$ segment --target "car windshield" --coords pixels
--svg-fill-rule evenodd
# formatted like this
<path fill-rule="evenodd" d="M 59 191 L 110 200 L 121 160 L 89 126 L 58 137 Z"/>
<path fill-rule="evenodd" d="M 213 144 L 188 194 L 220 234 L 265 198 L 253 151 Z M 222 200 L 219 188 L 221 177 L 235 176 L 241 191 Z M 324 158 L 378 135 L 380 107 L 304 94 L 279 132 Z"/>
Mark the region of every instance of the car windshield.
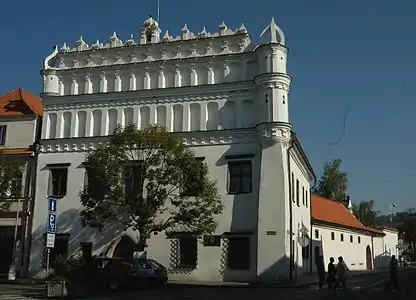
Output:
<path fill-rule="evenodd" d="M 150 259 L 149 262 L 154 266 L 158 268 L 165 268 L 163 265 L 156 261 L 152 259 Z"/>

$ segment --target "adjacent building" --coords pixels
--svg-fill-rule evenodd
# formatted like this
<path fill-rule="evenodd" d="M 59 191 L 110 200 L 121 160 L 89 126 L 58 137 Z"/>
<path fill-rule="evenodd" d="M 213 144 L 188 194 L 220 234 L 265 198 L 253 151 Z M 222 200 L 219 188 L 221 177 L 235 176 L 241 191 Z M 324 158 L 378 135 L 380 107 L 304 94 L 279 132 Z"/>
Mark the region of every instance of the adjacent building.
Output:
<path fill-rule="evenodd" d="M 40 147 L 30 266 L 32 274 L 38 274 L 44 265 L 43 249 L 48 195 L 58 198 L 58 232 L 52 256 L 73 254 L 77 249 L 110 256 L 121 253 L 120 247 L 137 241 L 137 234 L 109 226 L 101 233 L 80 226 L 78 218 L 81 207 L 78 194 L 85 181 L 84 157 L 87 152 L 106 142 L 117 124 L 134 123 L 139 129 L 155 123 L 165 126 L 209 164 L 210 175 L 218 179 L 218 187 L 225 205 L 224 211 L 218 218 L 218 227 L 214 235 L 198 240 L 190 233 L 179 232 L 168 237 L 164 234 L 155 235 L 149 242 L 148 255 L 168 266 L 172 277 L 189 277 L 206 280 L 235 281 L 273 280 L 293 277 L 295 264 L 304 272 L 310 271 L 311 260 L 298 254 L 303 252 L 299 237 L 303 241 L 309 237 L 311 230 L 309 189 L 315 176 L 289 121 L 289 94 L 291 78 L 287 71 L 287 46 L 284 34 L 273 19 L 260 35 L 260 43 L 254 45 L 244 24 L 235 30 L 228 28 L 223 22 L 213 34 L 205 28 L 195 34 L 185 25 L 176 37 L 162 31 L 157 21 L 150 17 L 142 25 L 137 38 L 131 37 L 123 42 L 114 32 L 107 41 L 89 44 L 81 37 L 73 48 L 65 44 L 60 50 L 56 49 L 44 61 L 43 75 L 44 122 Z"/>
<path fill-rule="evenodd" d="M 329 262 L 329 257 L 334 257 L 336 261 L 339 256 L 343 257 L 346 264 L 350 270 L 370 270 L 388 267 L 391 256 L 394 255 L 398 258 L 398 231 L 394 229 L 384 227 L 378 228 L 374 228 L 366 226 L 359 221 L 354 215 L 343 203 L 330 200 L 314 195 L 312 197 L 312 246 L 314 261 L 319 255 L 323 255 L 326 262 Z M 313 269 L 317 268 L 314 262 Z"/>
<path fill-rule="evenodd" d="M 13 162 L 17 162 L 23 166 L 21 174 L 14 179 L 8 192 L 3 194 L 8 197 L 0 200 L 10 202 L 9 210 L 0 215 L 0 274 L 7 274 L 10 266 L 13 262 L 13 257 L 19 271 L 23 271 L 28 262 L 24 253 L 29 251 L 29 245 L 26 241 L 30 240 L 30 228 L 31 209 L 33 205 L 34 193 L 34 183 L 36 172 L 36 142 L 40 136 L 43 111 L 43 103 L 41 99 L 21 89 L 16 89 L 0 97 L 0 164 L 6 164 Z"/>

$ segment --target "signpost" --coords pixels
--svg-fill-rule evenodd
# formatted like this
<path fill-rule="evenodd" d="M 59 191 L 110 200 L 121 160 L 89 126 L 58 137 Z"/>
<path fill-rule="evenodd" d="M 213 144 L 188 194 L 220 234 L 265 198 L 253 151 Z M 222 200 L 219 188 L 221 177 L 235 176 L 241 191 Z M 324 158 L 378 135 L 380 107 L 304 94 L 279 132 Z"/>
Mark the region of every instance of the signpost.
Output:
<path fill-rule="evenodd" d="M 47 216 L 46 233 L 46 248 L 47 252 L 46 263 L 46 267 L 47 275 L 49 274 L 50 256 L 50 249 L 55 247 L 55 236 L 57 229 L 56 218 L 57 220 L 56 212 L 57 204 L 57 200 L 54 198 L 48 198 L 48 212 Z"/>

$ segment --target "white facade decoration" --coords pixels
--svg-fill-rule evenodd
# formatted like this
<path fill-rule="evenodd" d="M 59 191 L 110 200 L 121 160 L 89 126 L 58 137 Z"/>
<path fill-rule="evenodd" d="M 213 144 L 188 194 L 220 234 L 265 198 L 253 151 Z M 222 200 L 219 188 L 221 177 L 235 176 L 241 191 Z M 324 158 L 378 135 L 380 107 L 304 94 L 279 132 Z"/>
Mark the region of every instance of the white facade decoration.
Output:
<path fill-rule="evenodd" d="M 162 35 L 158 23 L 150 16 L 142 26 L 138 39 L 131 37 L 124 43 L 114 32 L 106 43 L 98 41 L 90 45 L 81 37 L 73 48 L 65 44 L 46 58 L 42 74 L 44 79 L 43 92 L 45 111 L 38 168 L 36 205 L 34 211 L 34 226 L 30 265 L 32 273 L 38 273 L 40 269 L 42 238 L 47 211 L 47 199 L 52 168 L 64 165 L 68 168 L 67 194 L 58 202 L 58 232 L 69 233 L 69 254 L 73 254 L 82 242 L 92 242 L 95 253 L 111 253 L 121 235 L 126 234 L 134 240 L 138 237 L 129 231 L 123 232 L 110 226 L 102 233 L 78 225 L 78 216 L 81 208 L 78 194 L 84 183 L 85 170 L 82 166 L 86 152 L 106 142 L 117 124 L 132 123 L 140 129 L 156 123 L 164 126 L 179 137 L 184 144 L 194 149 L 198 157 L 204 157 L 209 167 L 210 175 L 218 180 L 218 187 L 225 206 L 224 212 L 218 217 L 218 227 L 215 235 L 222 236 L 218 247 L 207 247 L 199 240 L 197 248 L 197 266 L 191 270 L 177 270 L 174 263 L 178 239 L 168 238 L 163 234 L 153 236 L 149 242 L 148 254 L 170 268 L 172 278 L 183 276 L 206 280 L 247 281 L 270 281 L 293 276 L 292 264 L 299 266 L 301 272 L 308 272 L 311 260 L 302 258 L 299 240 L 304 235 L 309 236 L 311 231 L 309 197 L 310 183 L 314 178 L 313 172 L 291 129 L 288 106 L 291 78 L 286 72 L 287 51 L 284 34 L 273 20 L 261 34 L 262 43 L 254 46 L 244 25 L 236 30 L 229 29 L 223 22 L 216 33 L 209 33 L 205 27 L 200 33 L 192 33 L 186 24 L 177 38 L 166 32 Z M 229 162 L 246 161 L 251 163 L 252 188 L 249 193 L 228 194 Z M 231 269 L 227 264 L 230 241 L 239 235 L 249 239 L 248 266 L 239 270 Z M 292 172 L 299 185 L 302 200 L 297 204 L 291 189 L 290 176 Z"/>

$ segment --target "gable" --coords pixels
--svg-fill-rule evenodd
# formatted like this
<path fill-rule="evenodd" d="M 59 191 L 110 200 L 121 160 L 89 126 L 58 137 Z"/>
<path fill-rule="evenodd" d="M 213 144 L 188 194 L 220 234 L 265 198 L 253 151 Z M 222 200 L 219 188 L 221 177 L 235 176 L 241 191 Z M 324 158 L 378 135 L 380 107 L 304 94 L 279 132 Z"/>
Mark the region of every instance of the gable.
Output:
<path fill-rule="evenodd" d="M 19 88 L 11 91 L 7 93 L 0 97 L 0 117 L 15 116 L 43 116 L 43 103 L 42 99 L 23 90 Z"/>

